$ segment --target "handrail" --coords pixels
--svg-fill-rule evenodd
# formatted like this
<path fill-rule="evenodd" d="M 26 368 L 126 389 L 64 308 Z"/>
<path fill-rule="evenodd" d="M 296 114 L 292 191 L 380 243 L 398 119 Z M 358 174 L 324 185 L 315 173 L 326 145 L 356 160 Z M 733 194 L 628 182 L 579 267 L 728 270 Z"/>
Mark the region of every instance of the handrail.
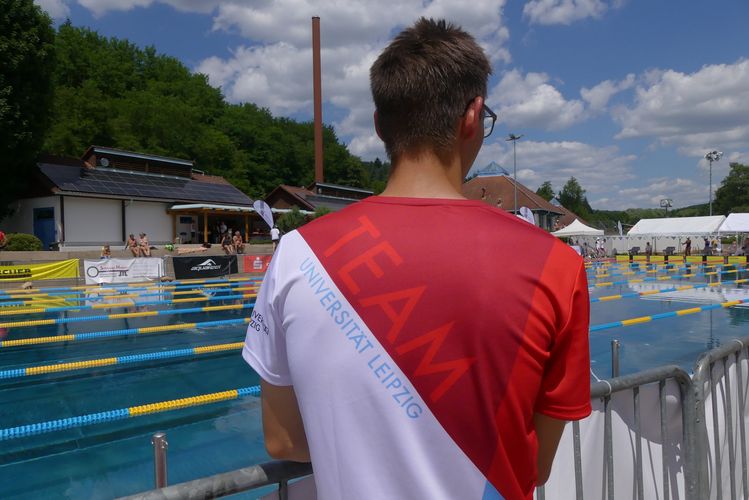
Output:
<path fill-rule="evenodd" d="M 224 473 L 177 484 L 163 488 L 147 491 L 121 498 L 118 500 L 157 500 L 195 498 L 208 499 L 229 495 L 272 484 L 279 484 L 281 490 L 279 495 L 282 499 L 286 497 L 285 487 L 288 480 L 303 477 L 312 474 L 312 464 L 286 461 L 272 461 Z"/>

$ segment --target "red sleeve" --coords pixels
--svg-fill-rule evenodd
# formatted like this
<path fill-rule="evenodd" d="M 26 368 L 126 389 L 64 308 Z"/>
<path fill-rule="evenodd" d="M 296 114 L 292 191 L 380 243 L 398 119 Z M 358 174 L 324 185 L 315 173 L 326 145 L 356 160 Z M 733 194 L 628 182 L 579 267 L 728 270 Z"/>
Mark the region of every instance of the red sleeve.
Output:
<path fill-rule="evenodd" d="M 581 262 L 569 302 L 565 308 L 568 313 L 567 321 L 558 333 L 551 347 L 550 356 L 546 364 L 535 411 L 550 417 L 562 420 L 576 420 L 584 418 L 591 413 L 590 392 L 589 316 L 590 305 L 587 282 L 584 266 Z"/>

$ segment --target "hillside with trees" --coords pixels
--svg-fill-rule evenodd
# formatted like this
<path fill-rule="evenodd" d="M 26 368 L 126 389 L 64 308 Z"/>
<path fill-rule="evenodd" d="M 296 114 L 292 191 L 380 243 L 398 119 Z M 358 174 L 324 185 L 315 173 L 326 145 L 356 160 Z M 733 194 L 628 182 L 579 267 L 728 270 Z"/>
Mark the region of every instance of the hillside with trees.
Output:
<path fill-rule="evenodd" d="M 233 104 L 226 101 L 220 90 L 209 85 L 206 75 L 194 73 L 176 58 L 158 54 L 155 47 L 140 48 L 126 40 L 104 37 L 89 29 L 76 27 L 67 21 L 54 31 L 50 18 L 29 0 L 9 0 L 12 7 L 0 20 L 0 53 L 3 62 L 0 73 L 0 149 L 7 173 L 0 207 L 4 207 L 22 191 L 36 156 L 41 153 L 79 157 L 90 144 L 195 160 L 197 169 L 224 177 L 252 197 L 262 197 L 280 184 L 303 186 L 312 183 L 314 171 L 313 124 L 276 116 L 252 103 Z M 368 163 L 350 153 L 330 125 L 324 127 L 325 182 L 373 189 L 377 194 L 384 189 L 390 165 L 378 159 Z M 665 217 L 663 209 L 594 210 L 587 201 L 585 188 L 572 176 L 558 193 L 547 180 L 536 191 L 547 200 L 556 197 L 561 204 L 595 226 L 612 231 L 619 220 L 626 225 L 636 223 L 640 218 Z M 731 162 L 731 171 L 716 191 L 714 212 L 749 211 L 749 167 Z M 707 203 L 670 211 L 669 216 L 708 215 Z"/>

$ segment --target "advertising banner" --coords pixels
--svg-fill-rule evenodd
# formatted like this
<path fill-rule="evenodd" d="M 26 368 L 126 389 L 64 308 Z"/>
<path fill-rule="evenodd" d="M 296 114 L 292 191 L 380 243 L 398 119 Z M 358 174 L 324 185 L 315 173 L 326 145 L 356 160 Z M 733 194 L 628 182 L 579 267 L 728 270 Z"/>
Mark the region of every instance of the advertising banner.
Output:
<path fill-rule="evenodd" d="M 164 275 L 163 268 L 163 259 L 159 258 L 136 258 L 132 259 L 116 259 L 84 260 L 84 273 L 87 284 L 118 283 L 139 282 L 159 279 Z"/>
<path fill-rule="evenodd" d="M 78 271 L 78 259 L 71 259 L 67 260 L 34 264 L 29 264 L 6 266 L 0 266 L 0 282 L 24 281 L 67 278 L 75 278 L 79 276 Z"/>
<path fill-rule="evenodd" d="M 238 265 L 236 255 L 229 255 L 227 256 L 178 257 L 173 257 L 173 264 L 176 279 L 183 279 L 204 278 L 219 277 L 238 273 Z"/>
<path fill-rule="evenodd" d="M 244 269 L 243 267 L 245 273 L 265 273 L 270 262 L 272 255 L 244 255 Z"/>
<path fill-rule="evenodd" d="M 273 217 L 272 212 L 269 206 L 265 201 L 261 200 L 256 200 L 253 205 L 253 207 L 255 210 L 262 218 L 270 228 L 274 227 L 273 221 Z"/>

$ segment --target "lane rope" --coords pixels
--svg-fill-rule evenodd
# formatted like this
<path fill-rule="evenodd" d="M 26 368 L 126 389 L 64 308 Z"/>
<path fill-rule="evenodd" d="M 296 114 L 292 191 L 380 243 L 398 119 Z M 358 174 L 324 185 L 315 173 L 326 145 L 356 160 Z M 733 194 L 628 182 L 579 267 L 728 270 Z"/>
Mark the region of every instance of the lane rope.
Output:
<path fill-rule="evenodd" d="M 37 337 L 30 338 L 0 341 L 0 348 L 6 348 L 13 347 L 78 341 L 104 338 L 109 337 L 118 337 L 130 335 L 173 331 L 183 329 L 233 325 L 240 324 L 250 324 L 251 318 L 240 318 L 238 319 L 218 320 L 212 321 L 189 323 L 181 323 L 166 325 L 136 328 L 102 331 L 55 336 Z"/>
<path fill-rule="evenodd" d="M 241 350 L 245 342 L 238 342 L 234 343 L 212 344 L 204 346 L 166 351 L 160 351 L 110 357 L 67 362 L 60 362 L 43 365 L 4 370 L 0 370 L 0 379 L 12 379 L 45 374 L 64 372 L 117 365 L 142 363 L 157 360 L 185 357 L 195 357 L 200 355 L 226 351 Z"/>
<path fill-rule="evenodd" d="M 20 438 L 74 428 L 83 427 L 100 423 L 115 421 L 157 413 L 204 405 L 241 398 L 248 396 L 258 396 L 260 392 L 260 385 L 252 386 L 153 403 L 65 418 L 13 427 L 0 430 L 0 441 L 7 441 Z"/>

